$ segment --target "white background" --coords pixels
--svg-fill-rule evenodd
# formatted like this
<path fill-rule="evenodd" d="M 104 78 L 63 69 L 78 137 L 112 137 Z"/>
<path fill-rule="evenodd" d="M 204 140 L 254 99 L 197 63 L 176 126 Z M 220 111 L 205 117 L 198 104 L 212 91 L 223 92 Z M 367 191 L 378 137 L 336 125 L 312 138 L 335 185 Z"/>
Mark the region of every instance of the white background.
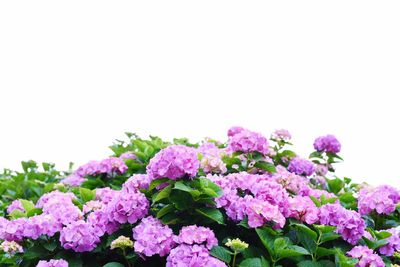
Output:
<path fill-rule="evenodd" d="M 338 174 L 374 184 L 386 183 L 397 185 L 400 178 L 399 166 L 400 64 L 400 1 L 215 1 L 56 1 L 0 1 L 0 167 L 18 168 L 20 160 L 54 161 L 62 169 L 70 162 L 83 163 L 91 159 L 100 159 L 111 153 L 107 148 L 115 138 L 121 138 L 124 131 L 133 131 L 143 136 L 151 134 L 167 138 L 188 136 L 194 141 L 209 136 L 225 140 L 226 130 L 233 125 L 241 125 L 269 136 L 275 128 L 288 128 L 294 137 L 295 147 L 302 156 L 308 156 L 315 136 L 333 133 L 342 141 L 345 162 L 338 167 Z"/>

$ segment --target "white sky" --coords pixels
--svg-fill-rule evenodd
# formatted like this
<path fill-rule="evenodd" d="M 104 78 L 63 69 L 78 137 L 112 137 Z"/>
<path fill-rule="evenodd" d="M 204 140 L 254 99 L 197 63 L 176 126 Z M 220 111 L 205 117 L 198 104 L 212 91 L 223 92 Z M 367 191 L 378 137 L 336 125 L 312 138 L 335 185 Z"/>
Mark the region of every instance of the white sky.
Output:
<path fill-rule="evenodd" d="M 335 134 L 342 143 L 345 162 L 338 166 L 338 174 L 374 184 L 386 183 L 397 185 L 400 178 L 399 164 L 400 66 L 400 1 L 214 1 L 58 1 L 0 1 L 0 167 L 18 168 L 20 160 L 52 161 L 64 169 L 70 160 L 79 164 L 92 159 L 101 159 L 109 154 L 107 147 L 116 138 L 122 137 L 124 131 L 132 131 L 144 136 L 148 134 L 158 135 L 165 138 L 186 137 L 196 140 L 209 136 L 224 139 L 228 128 L 233 125 L 240 125 L 268 135 L 276 128 L 288 128 L 294 137 L 296 151 L 306 157 L 311 151 L 314 138 L 328 133 Z"/>

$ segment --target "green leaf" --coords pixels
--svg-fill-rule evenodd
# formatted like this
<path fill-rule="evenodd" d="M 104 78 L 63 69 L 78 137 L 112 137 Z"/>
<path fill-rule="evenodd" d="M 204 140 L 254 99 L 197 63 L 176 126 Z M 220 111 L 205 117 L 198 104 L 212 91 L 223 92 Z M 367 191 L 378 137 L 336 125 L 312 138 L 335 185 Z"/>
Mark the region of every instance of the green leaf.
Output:
<path fill-rule="evenodd" d="M 20 210 L 16 209 L 17 210 L 13 210 L 9 215 L 10 218 L 15 219 L 26 217 L 27 217 L 27 214 L 24 212 Z"/>
<path fill-rule="evenodd" d="M 149 191 L 153 190 L 155 188 L 160 185 L 164 183 L 172 181 L 168 178 L 162 178 L 160 179 L 156 179 L 151 182 L 149 186 Z"/>
<path fill-rule="evenodd" d="M 293 246 L 288 246 L 288 248 L 281 250 L 279 250 L 277 254 L 280 259 L 291 257 L 293 257 L 305 255 L 309 255 L 310 254 L 305 248 L 295 245 L 291 245 Z"/>
<path fill-rule="evenodd" d="M 22 205 L 26 212 L 28 212 L 33 209 L 35 209 L 35 206 L 33 202 L 31 201 L 30 201 L 23 199 L 18 200 L 20 201 Z"/>
<path fill-rule="evenodd" d="M 218 209 L 214 208 L 199 208 L 195 210 L 198 213 L 220 224 L 224 225 L 224 219 L 223 215 Z"/>
<path fill-rule="evenodd" d="M 337 252 L 333 249 L 329 249 L 322 247 L 318 247 L 316 250 L 316 254 L 320 259 L 320 257 L 324 257 L 329 255 L 333 255 Z"/>
<path fill-rule="evenodd" d="M 42 244 L 44 248 L 51 252 L 53 252 L 57 247 L 57 242 L 55 240 L 51 240 L 53 241 L 46 242 Z"/>
<path fill-rule="evenodd" d="M 105 267 L 124 267 L 124 265 L 120 263 L 116 262 L 110 262 L 102 266 Z"/>
<path fill-rule="evenodd" d="M 257 168 L 264 170 L 270 173 L 276 173 L 276 168 L 274 164 L 272 163 L 267 162 L 263 161 L 260 161 L 256 162 L 254 166 Z"/>
<path fill-rule="evenodd" d="M 268 262 L 268 261 L 265 260 L 265 258 L 247 258 L 249 259 L 244 259 L 239 265 L 239 267 L 268 267 L 270 266 Z"/>
<path fill-rule="evenodd" d="M 275 255 L 274 245 L 274 241 L 276 236 L 276 234 L 272 229 L 264 227 L 265 228 L 257 228 L 255 229 L 258 236 L 270 255 Z"/>
<path fill-rule="evenodd" d="M 172 185 L 169 185 L 163 189 L 157 193 L 158 194 L 153 195 L 153 203 L 155 203 L 163 199 L 168 198 L 170 194 L 172 189 Z"/>
<path fill-rule="evenodd" d="M 42 214 L 42 209 L 38 208 L 35 208 L 33 209 L 28 212 L 27 213 L 27 217 L 31 217 L 33 216 Z"/>
<path fill-rule="evenodd" d="M 328 190 L 333 193 L 336 194 L 345 186 L 345 182 L 338 178 L 334 178 L 336 179 L 326 179 L 326 180 L 328 184 Z"/>
<path fill-rule="evenodd" d="M 92 190 L 86 188 L 80 187 L 79 189 L 80 195 L 83 201 L 86 202 L 90 201 L 95 199 L 95 192 Z"/>
<path fill-rule="evenodd" d="M 321 152 L 316 151 L 312 152 L 309 156 L 309 158 L 322 158 L 322 156 Z"/>
<path fill-rule="evenodd" d="M 340 237 L 341 237 L 341 235 L 334 232 L 326 232 L 328 233 L 323 233 L 321 236 L 320 241 L 321 245 L 322 243 L 334 240 Z"/>
<path fill-rule="evenodd" d="M 165 206 L 158 211 L 156 216 L 158 219 L 162 217 L 168 213 L 170 213 L 170 212 L 175 210 L 175 208 L 173 204 L 169 204 Z"/>
<path fill-rule="evenodd" d="M 181 181 L 177 181 L 174 186 L 174 189 L 180 190 L 182 191 L 189 192 L 193 190 L 192 188 L 186 185 Z"/>
<path fill-rule="evenodd" d="M 231 256 L 232 252 L 231 252 L 225 248 L 220 246 L 215 246 L 211 249 L 210 254 L 213 256 L 229 264 L 231 260 Z"/>
<path fill-rule="evenodd" d="M 324 265 L 318 262 L 314 262 L 310 260 L 305 260 L 307 261 L 303 261 L 299 262 L 297 266 L 300 267 L 325 267 Z"/>

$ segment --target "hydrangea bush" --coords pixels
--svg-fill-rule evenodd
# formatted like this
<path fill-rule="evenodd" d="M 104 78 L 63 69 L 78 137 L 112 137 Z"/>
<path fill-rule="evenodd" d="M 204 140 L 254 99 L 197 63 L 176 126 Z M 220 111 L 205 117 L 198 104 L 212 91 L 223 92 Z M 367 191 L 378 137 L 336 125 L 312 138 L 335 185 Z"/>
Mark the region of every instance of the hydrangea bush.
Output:
<path fill-rule="evenodd" d="M 240 127 L 228 129 L 227 141 L 222 142 L 208 138 L 199 143 L 192 143 L 184 138 L 166 142 L 157 137 L 142 139 L 131 133 L 127 133 L 127 140 L 117 142 L 110 147 L 113 153 L 109 158 L 90 161 L 84 165 L 61 172 L 56 170 L 54 164 L 44 163 L 40 166 L 34 161 L 22 162 L 23 172 L 17 172 L 6 169 L 0 175 L 0 266 L 20 266 L 65 267 L 94 266 L 117 267 L 126 266 L 213 267 L 263 267 L 294 266 L 306 267 L 395 266 L 400 262 L 400 192 L 390 185 L 374 186 L 354 183 L 350 178 L 335 176 L 335 164 L 343 160 L 340 156 L 341 144 L 332 134 L 315 138 L 310 156 L 299 155 L 292 150 L 291 134 L 285 129 L 276 130 L 269 138 L 259 133 Z"/>

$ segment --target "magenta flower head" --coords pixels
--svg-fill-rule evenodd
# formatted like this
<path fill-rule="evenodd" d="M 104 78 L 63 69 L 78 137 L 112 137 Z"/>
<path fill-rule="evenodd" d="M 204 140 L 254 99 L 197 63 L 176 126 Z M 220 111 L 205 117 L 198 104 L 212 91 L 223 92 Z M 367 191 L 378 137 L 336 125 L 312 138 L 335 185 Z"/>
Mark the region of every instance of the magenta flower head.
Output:
<path fill-rule="evenodd" d="M 247 130 L 244 129 L 230 137 L 228 144 L 228 151 L 239 152 L 249 153 L 254 152 L 259 152 L 265 155 L 269 153 L 269 144 L 267 139 L 262 135 L 258 133 Z"/>
<path fill-rule="evenodd" d="M 371 211 L 375 210 L 379 214 L 385 214 L 387 215 L 395 211 L 397 205 L 400 201 L 400 192 L 396 189 L 390 186 L 386 185 L 375 187 L 371 187 L 367 186 L 361 189 L 359 193 L 358 202 L 358 208 L 361 215 L 369 214 Z"/>
<path fill-rule="evenodd" d="M 131 160 L 136 160 L 137 158 L 136 154 L 133 152 L 126 152 L 122 154 L 118 157 L 121 159 L 126 160 L 130 159 Z"/>
<path fill-rule="evenodd" d="M 67 226 L 62 229 L 60 233 L 60 242 L 64 249 L 71 249 L 76 252 L 83 252 L 92 251 L 97 245 L 100 241 L 99 237 L 95 233 L 94 229 L 92 225 L 82 220 L 73 222 Z"/>
<path fill-rule="evenodd" d="M 185 177 L 193 177 L 196 175 L 200 165 L 196 149 L 182 145 L 172 145 L 158 152 L 150 161 L 147 167 L 147 172 L 150 177 L 154 179 L 163 178 L 165 177 L 174 180 Z"/>
<path fill-rule="evenodd" d="M 190 245 L 197 244 L 204 245 L 209 249 L 210 249 L 218 244 L 218 241 L 215 236 L 213 231 L 210 229 L 206 227 L 199 226 L 193 225 L 189 225 L 191 226 L 186 226 L 181 229 L 179 235 L 175 238 L 175 242 L 179 244 L 186 244 Z"/>
<path fill-rule="evenodd" d="M 303 159 L 299 157 L 294 157 L 290 162 L 288 168 L 289 171 L 298 175 L 309 176 L 313 174 L 315 170 L 315 167 L 313 163 L 305 159 Z"/>
<path fill-rule="evenodd" d="M 182 244 L 172 250 L 167 258 L 166 267 L 181 267 L 186 266 L 197 267 L 201 267 L 205 266 L 210 267 L 226 267 L 225 263 L 217 259 L 212 257 L 209 252 L 204 246 L 195 244 L 196 245 L 190 245 Z"/>
<path fill-rule="evenodd" d="M 384 267 L 385 265 L 381 257 L 380 257 L 370 249 L 366 246 L 355 246 L 346 254 L 348 255 L 359 260 L 359 262 L 354 266 L 359 267 L 372 267 L 370 266 L 379 267 Z"/>
<path fill-rule="evenodd" d="M 149 207 L 149 202 L 145 196 L 145 195 L 139 192 L 127 193 L 124 191 L 120 191 L 112 200 L 107 206 L 107 210 L 109 215 L 109 220 L 122 224 L 128 222 L 132 224 L 136 222 L 142 218 L 147 215 Z"/>
<path fill-rule="evenodd" d="M 173 233 L 171 229 L 167 226 L 163 225 L 159 220 L 155 218 L 150 216 L 142 219 L 141 223 L 136 226 L 133 230 L 133 238 L 135 239 L 134 248 L 135 252 L 150 257 L 157 254 L 163 257 L 167 255 L 175 244 L 173 240 Z"/>
<path fill-rule="evenodd" d="M 351 244 L 356 244 L 360 238 L 364 235 L 366 225 L 360 214 L 354 211 L 346 209 L 336 202 L 335 204 L 326 204 L 320 208 L 320 223 L 326 225 L 336 226 L 337 228 L 336 232 L 342 235 L 342 238 Z"/>
<path fill-rule="evenodd" d="M 78 175 L 74 173 L 70 175 L 61 180 L 60 183 L 65 184 L 63 185 L 68 185 L 72 187 L 76 187 L 81 185 L 81 184 L 87 180 L 87 179 Z"/>
<path fill-rule="evenodd" d="M 327 136 L 323 136 L 316 138 L 316 140 L 314 142 L 314 147 L 317 151 L 322 152 L 335 153 L 339 153 L 341 149 L 341 145 L 339 141 L 337 140 L 335 136 L 331 135 L 325 135 Z"/>
<path fill-rule="evenodd" d="M 53 259 L 48 261 L 42 261 L 44 260 L 39 261 L 36 267 L 69 267 L 68 262 L 62 259 L 57 260 Z"/>
<path fill-rule="evenodd" d="M 229 136 L 227 137 L 231 137 L 245 130 L 243 127 L 238 126 L 235 126 L 231 127 L 228 131 L 227 135 Z"/>
<path fill-rule="evenodd" d="M 127 192 L 135 192 L 144 189 L 148 189 L 151 182 L 152 181 L 148 174 L 136 174 L 131 177 L 123 184 L 122 189 L 123 190 Z"/>

